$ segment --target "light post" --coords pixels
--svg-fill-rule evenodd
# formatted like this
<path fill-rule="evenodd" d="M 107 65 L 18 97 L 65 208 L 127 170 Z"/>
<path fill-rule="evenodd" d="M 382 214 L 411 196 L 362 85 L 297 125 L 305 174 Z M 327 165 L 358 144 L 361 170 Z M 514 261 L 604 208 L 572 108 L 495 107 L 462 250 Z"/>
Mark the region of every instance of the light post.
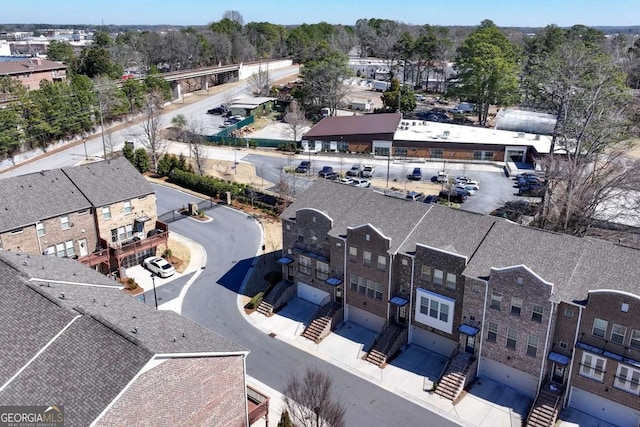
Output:
<path fill-rule="evenodd" d="M 88 160 L 88 156 L 86 144 L 86 139 L 84 140 L 83 141 L 85 156 L 85 160 Z"/>
<path fill-rule="evenodd" d="M 154 274 L 150 274 L 152 275 L 150 276 L 152 280 L 153 287 L 154 297 L 155 306 L 156 310 L 158 309 L 157 298 L 155 282 L 155 276 Z"/>

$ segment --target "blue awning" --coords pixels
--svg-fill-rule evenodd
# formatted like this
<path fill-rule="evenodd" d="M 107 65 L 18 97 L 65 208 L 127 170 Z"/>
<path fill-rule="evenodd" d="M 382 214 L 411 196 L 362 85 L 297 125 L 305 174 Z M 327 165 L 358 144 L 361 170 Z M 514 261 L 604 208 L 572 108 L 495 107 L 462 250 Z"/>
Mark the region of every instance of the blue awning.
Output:
<path fill-rule="evenodd" d="M 478 334 L 479 330 L 478 328 L 465 324 L 461 324 L 458 330 L 461 334 L 467 335 L 473 337 Z"/>
<path fill-rule="evenodd" d="M 292 259 L 287 257 L 283 257 L 279 259 L 278 258 L 277 263 L 284 265 L 287 265 L 292 263 L 295 261 Z"/>
<path fill-rule="evenodd" d="M 343 283 L 342 279 L 330 277 L 324 282 L 332 286 L 337 286 Z"/>
<path fill-rule="evenodd" d="M 389 302 L 394 305 L 402 307 L 408 304 L 409 301 L 404 298 L 397 296 L 393 296 Z"/>
<path fill-rule="evenodd" d="M 550 360 L 561 365 L 565 366 L 569 365 L 570 361 L 570 357 L 554 352 L 550 352 L 548 358 Z"/>

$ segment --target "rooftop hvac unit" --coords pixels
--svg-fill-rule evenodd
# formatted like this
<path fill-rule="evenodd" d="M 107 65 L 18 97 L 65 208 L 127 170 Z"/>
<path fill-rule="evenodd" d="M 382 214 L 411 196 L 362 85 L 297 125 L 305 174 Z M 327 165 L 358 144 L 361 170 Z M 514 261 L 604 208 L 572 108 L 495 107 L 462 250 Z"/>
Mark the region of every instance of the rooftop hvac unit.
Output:
<path fill-rule="evenodd" d="M 536 134 L 534 138 L 536 140 L 540 140 L 540 135 Z"/>
<path fill-rule="evenodd" d="M 518 138 L 524 138 L 525 136 L 524 132 L 518 132 Z"/>
<path fill-rule="evenodd" d="M 442 138 L 443 137 L 445 139 L 447 139 L 449 137 L 450 133 L 450 131 L 446 130 L 444 131 L 443 132 Z"/>

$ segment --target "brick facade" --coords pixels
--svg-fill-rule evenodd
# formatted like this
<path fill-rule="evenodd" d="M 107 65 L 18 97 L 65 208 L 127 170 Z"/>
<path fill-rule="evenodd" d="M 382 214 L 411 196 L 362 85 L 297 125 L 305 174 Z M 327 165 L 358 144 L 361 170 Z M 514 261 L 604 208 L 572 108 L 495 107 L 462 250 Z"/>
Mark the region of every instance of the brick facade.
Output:
<path fill-rule="evenodd" d="M 239 427 L 247 425 L 247 400 L 244 377 L 244 361 L 242 356 L 226 356 L 220 357 L 176 358 L 167 360 L 139 376 L 106 413 L 96 422 L 95 426 L 157 425 L 172 426 L 212 426 Z"/>
<path fill-rule="evenodd" d="M 146 237 L 148 232 L 155 228 L 155 222 L 157 218 L 156 207 L 156 199 L 155 194 L 150 194 L 142 197 L 117 202 L 107 206 L 102 206 L 96 207 L 95 212 L 99 235 L 110 244 L 117 244 L 118 240 L 114 242 L 112 238 L 112 230 L 117 230 L 121 227 L 133 226 L 135 219 L 144 216 L 151 219 L 144 223 L 143 237 Z M 105 208 L 109 209 L 109 219 L 103 209 Z M 119 241 L 131 239 L 131 236 L 121 240 L 118 236 Z M 125 207 L 126 202 L 131 205 Z"/>

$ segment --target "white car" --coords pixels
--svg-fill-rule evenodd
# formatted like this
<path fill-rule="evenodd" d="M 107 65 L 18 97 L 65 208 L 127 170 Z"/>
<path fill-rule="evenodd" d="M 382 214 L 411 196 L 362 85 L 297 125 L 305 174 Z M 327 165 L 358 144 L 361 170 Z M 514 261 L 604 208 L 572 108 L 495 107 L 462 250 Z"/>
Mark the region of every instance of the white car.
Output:
<path fill-rule="evenodd" d="M 353 179 L 346 177 L 342 178 L 341 177 L 338 181 L 339 183 L 349 185 L 353 183 Z"/>
<path fill-rule="evenodd" d="M 468 177 L 464 176 L 457 176 L 455 179 L 455 184 L 464 184 L 470 180 Z"/>
<path fill-rule="evenodd" d="M 176 273 L 175 268 L 171 264 L 161 257 L 154 256 L 146 258 L 143 262 L 143 266 L 156 275 L 163 278 L 169 277 Z"/>
<path fill-rule="evenodd" d="M 472 187 L 470 188 L 476 191 L 479 190 L 479 182 L 474 180 L 469 180 L 462 184 L 463 185 L 466 187 Z"/>
<path fill-rule="evenodd" d="M 364 164 L 361 173 L 361 177 L 366 178 L 372 178 L 375 170 L 375 167 L 372 165 L 368 165 Z"/>
<path fill-rule="evenodd" d="M 371 185 L 369 180 L 360 178 L 354 178 L 352 181 L 352 183 L 350 185 L 357 187 L 365 188 L 369 188 Z"/>

